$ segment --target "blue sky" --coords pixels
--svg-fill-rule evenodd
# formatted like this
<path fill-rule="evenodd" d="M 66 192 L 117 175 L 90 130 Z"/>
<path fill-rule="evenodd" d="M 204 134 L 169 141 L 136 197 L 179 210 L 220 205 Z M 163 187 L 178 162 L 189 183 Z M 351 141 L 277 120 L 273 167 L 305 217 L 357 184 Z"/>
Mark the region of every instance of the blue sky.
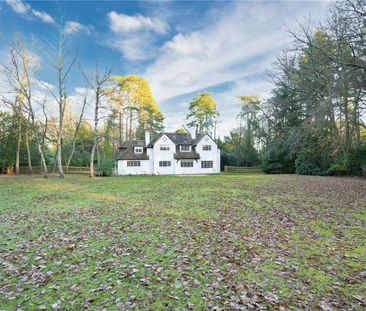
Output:
<path fill-rule="evenodd" d="M 296 29 L 298 21 L 305 21 L 310 19 L 315 23 L 325 17 L 328 1 L 33 1 L 7 0 L 0 3 L 0 57 L 5 58 L 7 48 L 15 33 L 20 33 L 37 59 L 37 79 L 54 84 L 54 75 L 50 68 L 50 48 L 55 42 L 60 23 L 67 42 L 67 48 L 76 53 L 81 66 L 87 71 L 94 69 L 95 59 L 99 60 L 100 66 L 111 66 L 115 75 L 138 74 L 149 82 L 152 92 L 165 116 L 166 130 L 175 130 L 182 125 L 190 100 L 200 91 L 210 91 L 217 102 L 220 115 L 219 133 L 223 135 L 236 125 L 236 115 L 238 111 L 236 96 L 254 94 L 267 97 L 272 87 L 266 73 L 283 48 L 289 47 L 291 40 L 284 28 Z M 75 70 L 69 82 L 70 94 L 76 109 L 85 85 L 79 72 Z M 45 91 L 41 84 L 36 91 L 40 96 Z"/>

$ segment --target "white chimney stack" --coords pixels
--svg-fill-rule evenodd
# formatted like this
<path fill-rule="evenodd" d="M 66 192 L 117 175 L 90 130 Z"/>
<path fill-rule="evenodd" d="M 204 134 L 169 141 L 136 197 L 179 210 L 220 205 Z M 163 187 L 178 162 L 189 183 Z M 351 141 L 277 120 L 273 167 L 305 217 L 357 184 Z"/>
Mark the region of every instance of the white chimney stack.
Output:
<path fill-rule="evenodd" d="M 195 140 L 196 138 L 196 133 L 195 129 L 194 129 L 191 134 L 192 139 Z"/>
<path fill-rule="evenodd" d="M 150 142 L 150 132 L 146 131 L 145 134 L 145 145 L 147 146 Z"/>

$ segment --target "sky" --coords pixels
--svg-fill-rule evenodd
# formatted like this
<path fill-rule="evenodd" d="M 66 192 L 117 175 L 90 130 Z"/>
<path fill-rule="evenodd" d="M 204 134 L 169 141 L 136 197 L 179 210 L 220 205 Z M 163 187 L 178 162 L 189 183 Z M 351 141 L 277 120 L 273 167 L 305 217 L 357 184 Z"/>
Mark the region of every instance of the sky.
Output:
<path fill-rule="evenodd" d="M 268 73 L 271 69 L 275 60 L 285 48 L 289 48 L 292 41 L 286 29 L 296 30 L 298 24 L 310 21 L 315 24 L 326 17 L 329 1 L 108 1 L 37 1 L 5 0 L 0 2 L 0 56 L 2 60 L 6 58 L 7 48 L 16 35 L 21 35 L 28 48 L 34 55 L 34 66 L 38 83 L 34 92 L 37 96 L 47 96 L 46 82 L 51 88 L 55 81 L 55 72 L 52 68 L 54 57 L 52 53 L 60 26 L 66 42 L 66 49 L 73 55 L 77 55 L 78 64 L 68 80 L 70 97 L 77 112 L 86 88 L 82 76 L 77 68 L 81 67 L 86 72 L 92 72 L 97 58 L 100 68 L 111 67 L 114 75 L 136 74 L 146 79 L 159 106 L 165 117 L 165 131 L 174 131 L 184 124 L 190 101 L 200 92 L 211 92 L 220 113 L 217 134 L 221 136 L 228 134 L 231 129 L 237 126 L 236 116 L 239 110 L 237 96 L 255 94 L 264 98 L 270 94 L 272 86 Z"/>

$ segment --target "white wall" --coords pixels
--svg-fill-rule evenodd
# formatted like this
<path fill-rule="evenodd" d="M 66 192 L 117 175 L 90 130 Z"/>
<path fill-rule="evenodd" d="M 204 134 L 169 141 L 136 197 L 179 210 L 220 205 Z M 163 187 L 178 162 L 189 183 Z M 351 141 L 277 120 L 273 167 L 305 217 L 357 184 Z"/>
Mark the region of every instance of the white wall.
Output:
<path fill-rule="evenodd" d="M 165 134 L 154 144 L 153 148 L 147 148 L 147 155 L 149 156 L 149 160 L 141 160 L 141 167 L 127 167 L 127 160 L 118 160 L 118 174 L 122 175 L 153 174 L 159 175 L 182 174 L 201 174 L 216 173 L 220 172 L 220 150 L 212 139 L 207 135 L 200 140 L 196 147 L 196 152 L 201 155 L 199 160 L 193 160 L 193 167 L 181 167 L 181 160 L 177 161 L 174 157 L 176 146 Z M 201 168 L 201 161 L 213 161 L 213 168 Z M 159 161 L 171 161 L 171 167 L 159 167 Z M 211 151 L 203 151 L 203 145 L 211 145 Z M 171 149 L 167 151 L 160 150 L 160 146 L 167 146 Z"/>
<path fill-rule="evenodd" d="M 174 143 L 165 135 L 164 135 L 157 141 L 156 141 L 153 147 L 153 174 L 162 175 L 176 174 L 175 173 L 176 159 L 174 158 L 175 148 L 176 148 Z M 170 161 L 172 166 L 168 167 L 159 167 L 159 161 Z M 160 150 L 161 145 L 162 146 L 167 146 L 170 148 L 169 151 L 164 151 Z"/>
<path fill-rule="evenodd" d="M 196 151 L 200 154 L 200 159 L 199 163 L 200 173 L 219 173 L 220 171 L 220 150 L 217 146 L 215 142 L 207 135 L 204 135 L 199 142 L 196 147 Z M 213 161 L 213 168 L 201 168 L 201 161 Z M 211 145 L 211 149 L 212 150 L 208 151 L 203 150 L 203 145 Z"/>
<path fill-rule="evenodd" d="M 179 160 L 175 167 L 176 167 L 176 174 L 184 175 L 187 174 L 199 174 L 201 173 L 200 169 L 200 165 L 201 165 L 199 160 L 192 160 L 193 162 L 193 167 L 181 167 L 181 164 L 182 160 Z"/>
<path fill-rule="evenodd" d="M 133 167 L 128 167 L 127 164 L 127 160 L 118 160 L 117 168 L 118 172 L 118 175 L 140 175 L 138 174 L 144 175 L 151 174 L 151 172 L 149 160 L 140 160 L 141 166 Z"/>

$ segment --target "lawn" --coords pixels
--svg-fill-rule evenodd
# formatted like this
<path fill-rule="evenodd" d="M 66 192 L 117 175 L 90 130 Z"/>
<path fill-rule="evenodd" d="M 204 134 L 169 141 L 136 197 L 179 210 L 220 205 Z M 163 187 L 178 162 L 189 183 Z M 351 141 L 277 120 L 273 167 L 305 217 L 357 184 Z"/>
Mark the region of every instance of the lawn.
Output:
<path fill-rule="evenodd" d="M 47 180 L 39 177 L 0 177 L 0 309 L 13 310 L 19 307 L 23 310 L 81 309 L 104 310 L 148 309 L 153 310 L 224 310 L 257 309 L 360 310 L 366 308 L 366 180 L 354 178 L 340 178 L 285 175 L 217 175 L 198 177 L 171 177 L 165 176 L 90 178 L 82 176 L 68 176 L 62 180 L 54 177 Z"/>

